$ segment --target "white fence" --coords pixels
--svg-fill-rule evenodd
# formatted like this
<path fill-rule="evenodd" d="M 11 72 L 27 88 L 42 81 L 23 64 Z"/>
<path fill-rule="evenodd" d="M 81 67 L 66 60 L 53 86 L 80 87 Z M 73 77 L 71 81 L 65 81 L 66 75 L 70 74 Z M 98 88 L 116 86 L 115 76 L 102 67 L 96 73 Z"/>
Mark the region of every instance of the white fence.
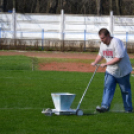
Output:
<path fill-rule="evenodd" d="M 15 13 L 15 10 L 13 10 L 13 13 L 0 13 L 0 38 L 13 38 L 22 39 L 46 39 L 67 40 L 90 40 L 99 39 L 98 34 L 99 29 L 103 27 L 108 28 L 113 36 L 116 37 L 120 38 L 121 40 L 126 41 L 134 42 L 134 16 L 114 16 L 112 13 L 108 16 L 78 15 L 74 15 L 64 14 L 64 12 L 62 9 L 61 14 L 53 14 L 55 15 L 49 14 L 23 14 Z"/>

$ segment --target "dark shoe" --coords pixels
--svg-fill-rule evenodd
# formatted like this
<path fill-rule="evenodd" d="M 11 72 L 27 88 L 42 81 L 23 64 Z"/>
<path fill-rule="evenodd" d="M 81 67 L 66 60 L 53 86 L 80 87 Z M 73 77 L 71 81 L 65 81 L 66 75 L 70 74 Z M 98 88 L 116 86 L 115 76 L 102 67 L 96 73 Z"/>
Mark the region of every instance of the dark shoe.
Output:
<path fill-rule="evenodd" d="M 103 107 L 97 106 L 96 109 L 98 112 L 103 113 L 108 111 L 109 110 Z"/>
<path fill-rule="evenodd" d="M 132 110 L 127 110 L 129 111 L 125 111 L 125 113 L 132 113 Z"/>

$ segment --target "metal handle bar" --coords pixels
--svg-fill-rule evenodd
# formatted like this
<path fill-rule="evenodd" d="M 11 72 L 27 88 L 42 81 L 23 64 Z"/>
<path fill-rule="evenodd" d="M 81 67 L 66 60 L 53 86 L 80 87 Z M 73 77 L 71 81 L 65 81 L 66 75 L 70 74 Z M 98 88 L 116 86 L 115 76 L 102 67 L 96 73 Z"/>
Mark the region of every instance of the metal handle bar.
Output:
<path fill-rule="evenodd" d="M 99 68 L 100 64 L 96 64 L 96 68 L 87 86 L 87 87 L 84 92 L 81 98 L 77 107 L 77 109 L 79 109 L 82 101 L 89 87 L 89 86 L 93 79 L 98 68 Z"/>

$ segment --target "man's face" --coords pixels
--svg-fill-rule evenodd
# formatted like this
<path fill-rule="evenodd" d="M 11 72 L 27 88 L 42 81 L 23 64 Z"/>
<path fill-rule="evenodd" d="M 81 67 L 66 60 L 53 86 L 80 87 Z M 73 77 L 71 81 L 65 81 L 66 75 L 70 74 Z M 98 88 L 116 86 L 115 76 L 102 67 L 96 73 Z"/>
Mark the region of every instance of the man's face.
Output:
<path fill-rule="evenodd" d="M 109 45 L 110 41 L 109 43 L 109 37 L 110 39 L 109 35 L 105 36 L 103 33 L 99 35 L 99 36 L 101 40 L 104 44 Z"/>

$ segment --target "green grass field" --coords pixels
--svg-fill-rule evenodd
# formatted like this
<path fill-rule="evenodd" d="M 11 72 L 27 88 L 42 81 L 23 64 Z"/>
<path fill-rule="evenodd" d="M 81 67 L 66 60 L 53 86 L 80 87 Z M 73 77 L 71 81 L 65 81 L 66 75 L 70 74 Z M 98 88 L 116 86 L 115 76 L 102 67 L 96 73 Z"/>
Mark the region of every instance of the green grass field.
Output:
<path fill-rule="evenodd" d="M 85 115 L 83 116 L 69 115 L 71 116 L 60 116 L 54 115 L 50 117 L 46 116 L 40 112 L 47 108 L 54 108 L 54 106 L 51 97 L 51 92 L 66 92 L 75 93 L 76 95 L 75 99 L 71 107 L 75 109 L 93 73 L 64 72 L 48 71 L 37 71 L 37 66 L 33 72 L 32 69 L 32 65 L 33 59 L 28 57 L 20 56 L 0 56 L 0 112 L 0 134 L 56 134 L 85 134 L 89 133 L 94 134 L 114 134 L 118 133 L 133 134 L 134 115 L 133 113 L 129 114 L 123 113 L 123 107 L 122 100 L 119 87 L 117 86 L 114 98 L 112 104 L 110 112 L 101 114 L 95 112 L 95 107 L 101 104 L 102 95 L 103 89 L 103 83 L 104 73 L 96 73 L 94 78 L 81 105 L 81 109 L 83 109 Z M 132 92 L 134 88 L 134 77 L 131 76 Z M 36 63 L 40 59 L 35 59 Z M 133 101 L 134 103 L 134 96 Z"/>

